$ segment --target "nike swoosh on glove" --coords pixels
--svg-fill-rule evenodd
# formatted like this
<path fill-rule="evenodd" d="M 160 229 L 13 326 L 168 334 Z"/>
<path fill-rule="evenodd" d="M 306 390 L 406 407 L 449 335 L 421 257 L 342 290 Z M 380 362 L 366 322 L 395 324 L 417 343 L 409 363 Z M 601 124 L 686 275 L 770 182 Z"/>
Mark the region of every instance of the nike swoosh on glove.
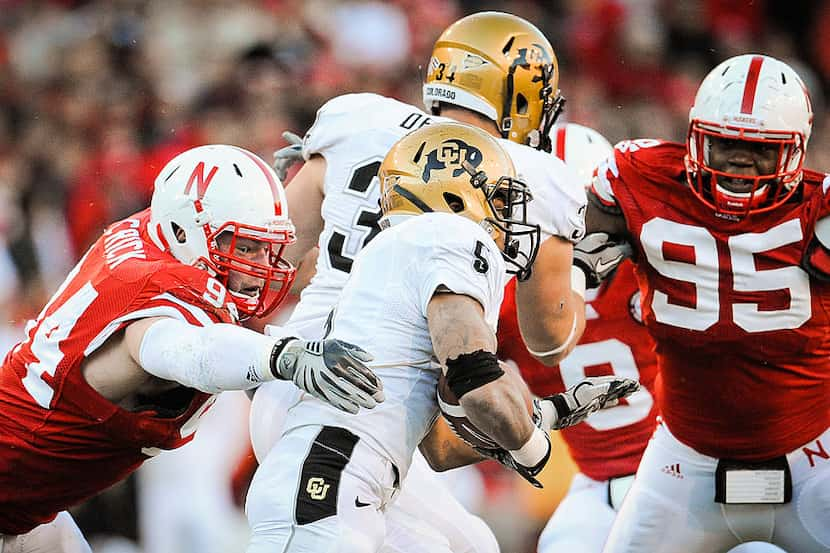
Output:
<path fill-rule="evenodd" d="M 621 398 L 627 397 L 639 389 L 639 384 L 636 380 L 614 376 L 604 376 L 600 377 L 587 377 L 582 381 L 564 392 L 536 400 L 534 407 L 534 418 L 539 417 L 542 421 L 539 427 L 555 430 L 569 427 L 584 421 L 590 414 L 599 410 L 616 406 Z"/>
<path fill-rule="evenodd" d="M 585 272 L 587 288 L 595 288 L 605 279 L 610 276 L 621 262 L 632 255 L 632 247 L 625 241 L 619 242 L 613 241 L 607 233 L 599 232 L 586 235 L 581 241 L 574 245 L 573 258 L 573 265 Z"/>

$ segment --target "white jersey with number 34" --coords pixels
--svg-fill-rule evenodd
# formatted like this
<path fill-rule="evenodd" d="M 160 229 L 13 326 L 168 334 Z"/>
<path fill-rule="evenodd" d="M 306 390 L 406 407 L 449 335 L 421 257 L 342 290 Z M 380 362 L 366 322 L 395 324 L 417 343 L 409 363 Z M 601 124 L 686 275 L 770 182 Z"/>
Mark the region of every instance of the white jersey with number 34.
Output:
<path fill-rule="evenodd" d="M 323 155 L 327 165 L 321 214 L 325 225 L 318 241 L 319 252 L 315 276 L 302 293 L 301 299 L 287 325 L 308 340 L 322 337 L 326 319 L 350 273 L 357 253 L 379 233 L 379 188 L 376 174 L 384 157 L 394 143 L 410 132 L 432 122 L 449 121 L 445 118 L 430 116 L 417 107 L 375 94 L 362 93 L 344 95 L 330 100 L 319 109 L 315 122 L 304 137 L 303 154 L 307 160 L 314 155 Z M 528 205 L 528 220 L 541 226 L 543 239 L 554 234 L 575 242 L 584 234 L 582 214 L 587 200 L 574 172 L 555 156 L 499 138 L 500 143 L 512 158 L 518 175 L 529 185 L 534 198 Z"/>

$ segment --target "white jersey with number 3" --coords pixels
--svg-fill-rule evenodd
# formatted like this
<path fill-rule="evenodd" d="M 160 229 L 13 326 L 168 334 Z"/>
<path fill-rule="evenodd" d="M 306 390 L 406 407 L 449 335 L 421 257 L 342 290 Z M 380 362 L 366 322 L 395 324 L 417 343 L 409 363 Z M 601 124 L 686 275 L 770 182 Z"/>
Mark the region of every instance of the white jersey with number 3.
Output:
<path fill-rule="evenodd" d="M 503 258 L 494 241 L 481 227 L 461 216 L 444 213 L 429 213 L 413 217 L 382 232 L 356 258 L 350 278 L 344 288 L 332 320 L 331 336 L 352 343 L 359 344 L 375 357 L 370 366 L 383 382 L 386 400 L 376 407 L 357 416 L 346 414 L 306 394 L 299 403 L 289 410 L 285 431 L 309 424 L 335 426 L 349 429 L 393 461 L 403 476 L 407 471 L 413 452 L 438 414 L 435 391 L 441 369 L 434 355 L 426 314 L 428 304 L 436 289 L 442 285 L 455 293 L 470 296 L 482 305 L 486 321 L 495 330 L 506 277 Z"/>
<path fill-rule="evenodd" d="M 417 107 L 375 94 L 362 93 L 344 95 L 330 100 L 319 109 L 315 122 L 304 138 L 303 155 L 307 159 L 314 155 L 323 155 L 327 167 L 324 184 L 324 198 L 321 209 L 324 227 L 318 241 L 319 252 L 315 276 L 302 293 L 301 299 L 287 325 L 308 340 L 322 337 L 325 321 L 349 275 L 356 254 L 379 233 L 379 189 L 376 173 L 387 152 L 401 137 L 431 122 L 450 121 L 445 118 L 430 116 Z M 583 212 L 586 202 L 585 193 L 574 172 L 553 155 L 499 138 L 500 143 L 512 158 L 518 175 L 529 185 L 534 199 L 528 204 L 528 220 L 541 226 L 543 240 L 553 234 L 577 242 L 584 233 Z"/>

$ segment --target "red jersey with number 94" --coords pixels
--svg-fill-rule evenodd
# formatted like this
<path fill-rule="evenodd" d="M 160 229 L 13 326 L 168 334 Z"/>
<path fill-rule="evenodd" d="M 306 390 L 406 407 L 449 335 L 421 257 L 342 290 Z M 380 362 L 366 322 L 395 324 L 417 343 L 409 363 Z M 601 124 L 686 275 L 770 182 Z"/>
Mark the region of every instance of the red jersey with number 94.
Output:
<path fill-rule="evenodd" d="M 593 414 L 583 423 L 560 431 L 572 458 L 582 474 L 599 481 L 636 472 L 643 452 L 654 430 L 657 413 L 654 391 L 657 369 L 652 342 L 642 322 L 639 291 L 631 263 L 626 261 L 618 268 L 613 277 L 597 289 L 586 291 L 586 328 L 577 346 L 557 367 L 548 367 L 538 362 L 526 349 L 518 327 L 515 299 L 515 278 L 506 287 L 500 314 L 498 337 L 500 358 L 513 360 L 533 393 L 539 396 L 555 394 L 575 385 L 587 376 L 616 375 L 640 380 L 641 389 L 615 407 Z"/>
<path fill-rule="evenodd" d="M 659 391 L 661 414 L 676 437 L 701 453 L 715 457 L 760 461 L 784 454 L 812 440 L 830 425 L 830 319 L 830 286 L 812 278 L 799 266 L 816 221 L 828 214 L 829 202 L 822 185 L 826 175 L 805 170 L 802 191 L 795 200 L 776 210 L 737 221 L 721 218 L 694 197 L 686 185 L 684 163 L 685 145 L 651 140 L 639 140 L 617 144 L 614 156 L 599 168 L 593 184 L 595 196 L 605 203 L 618 206 L 624 214 L 636 253 L 637 275 L 643 295 L 643 318 L 655 342 L 662 382 Z"/>
<path fill-rule="evenodd" d="M 154 244 L 148 235 L 149 209 L 112 225 L 84 256 L 34 322 L 27 325 L 27 339 L 13 349 L 5 359 L 0 374 L 0 534 L 21 534 L 53 518 L 58 512 L 97 493 L 125 477 L 158 449 L 173 449 L 191 440 L 196 422 L 212 403 L 212 395 L 179 387 L 168 396 L 169 410 L 157 405 L 165 401 L 154 400 L 155 407 L 126 411 L 103 398 L 87 384 L 79 368 L 83 360 L 103 345 L 108 338 L 136 319 L 167 315 L 199 326 L 235 320 L 225 302 L 226 289 L 205 271 L 182 264 Z"/>

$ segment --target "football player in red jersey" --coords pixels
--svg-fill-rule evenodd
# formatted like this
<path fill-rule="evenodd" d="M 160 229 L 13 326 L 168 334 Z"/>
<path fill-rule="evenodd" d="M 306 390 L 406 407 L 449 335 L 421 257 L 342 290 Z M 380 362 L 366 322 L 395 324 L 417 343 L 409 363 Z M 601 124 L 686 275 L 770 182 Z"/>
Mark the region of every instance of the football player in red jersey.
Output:
<path fill-rule="evenodd" d="M 657 411 L 653 395 L 657 369 L 652 342 L 643 326 L 639 301 L 640 295 L 631 263 L 626 261 L 599 287 L 586 291 L 586 328 L 577 346 L 554 370 L 541 364 L 527 350 L 522 340 L 517 321 L 513 279 L 508 284 L 501 310 L 498 336 L 500 357 L 514 361 L 532 391 L 540 396 L 561 392 L 588 376 L 615 374 L 639 380 L 641 388 L 619 405 L 591 415 L 584 423 L 560 431 L 578 468 L 567 495 L 559 506 L 540 537 L 538 551 L 542 553 L 561 551 L 600 552 L 623 497 L 632 481 L 644 449 L 654 429 Z M 551 133 L 554 153 L 568 164 L 588 184 L 596 166 L 613 152 L 611 144 L 593 129 L 570 123 L 555 126 Z"/>
<path fill-rule="evenodd" d="M 283 249 L 295 239 L 282 187 L 272 170 L 256 155 L 234 146 L 216 145 L 191 149 L 174 158 L 158 175 L 150 208 L 111 225 L 80 261 L 36 319 L 27 325 L 27 338 L 7 355 L 0 373 L 0 551 L 17 553 L 90 551 L 66 509 L 121 480 L 159 450 L 176 448 L 190 441 L 198 421 L 219 391 L 247 389 L 273 379 L 292 380 L 298 387 L 352 413 L 383 400 L 379 382 L 363 363 L 371 359 L 365 351 L 340 341 L 305 342 L 287 334 L 271 338 L 238 326 L 240 319 L 267 314 L 280 303 L 294 278 L 294 268 L 282 258 Z"/>
<path fill-rule="evenodd" d="M 656 391 L 662 419 L 644 454 L 633 485 L 608 537 L 605 553 L 722 552 L 744 541 L 768 541 L 794 553 L 830 552 L 830 356 L 829 316 L 830 242 L 827 189 L 830 177 L 802 168 L 813 121 L 809 97 L 801 78 L 785 63 L 764 55 L 741 55 L 722 62 L 703 80 L 690 112 L 690 125 L 686 145 L 644 139 L 620 143 L 593 181 L 587 218 L 588 229 L 622 236 L 632 244 L 645 324 L 655 341 L 660 377 Z"/>

